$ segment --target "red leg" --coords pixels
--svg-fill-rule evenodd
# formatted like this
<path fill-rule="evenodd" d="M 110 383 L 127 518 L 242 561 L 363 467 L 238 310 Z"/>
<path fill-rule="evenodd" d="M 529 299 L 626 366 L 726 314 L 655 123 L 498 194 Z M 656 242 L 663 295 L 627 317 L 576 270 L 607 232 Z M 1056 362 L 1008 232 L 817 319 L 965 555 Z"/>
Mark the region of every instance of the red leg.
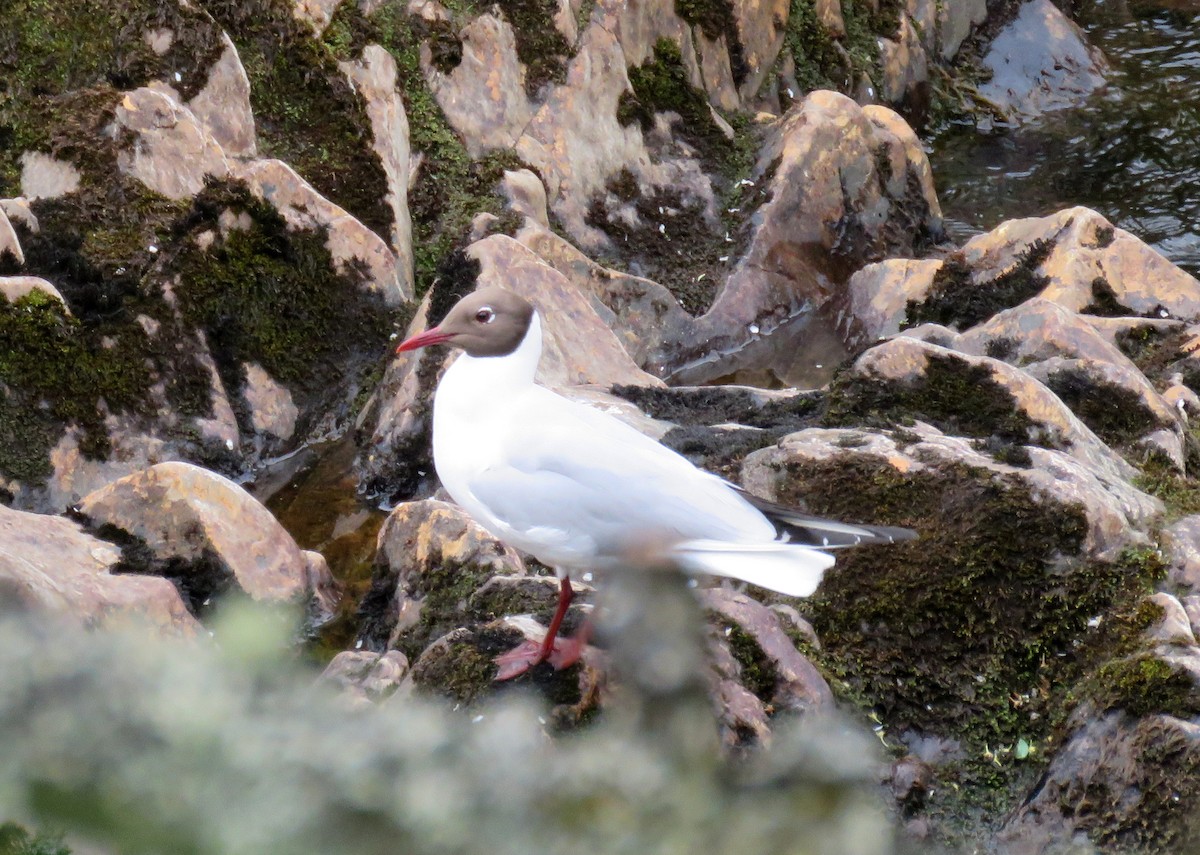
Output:
<path fill-rule="evenodd" d="M 574 592 L 568 577 L 564 576 L 561 581 L 559 596 L 557 606 L 542 644 L 536 664 L 547 659 L 552 651 L 559 629 L 573 599 Z"/>
<path fill-rule="evenodd" d="M 568 577 L 564 577 L 561 581 L 558 603 L 545 636 L 540 645 L 534 642 L 528 641 L 494 659 L 499 667 L 496 680 L 501 681 L 516 677 L 538 664 L 548 659 L 556 670 L 565 668 L 579 659 L 590 632 L 590 627 L 586 624 L 577 637 L 568 641 L 557 643 L 558 632 L 574 596 L 574 592 Z"/>

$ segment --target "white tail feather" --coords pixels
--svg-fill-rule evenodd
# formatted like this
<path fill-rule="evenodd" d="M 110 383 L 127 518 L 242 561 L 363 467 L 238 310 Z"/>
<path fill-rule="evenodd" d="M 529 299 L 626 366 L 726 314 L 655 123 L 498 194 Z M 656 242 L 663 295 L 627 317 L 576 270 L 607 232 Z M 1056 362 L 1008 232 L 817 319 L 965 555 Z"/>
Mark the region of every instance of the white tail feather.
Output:
<path fill-rule="evenodd" d="M 676 545 L 671 552 L 685 571 L 723 576 L 737 579 L 790 596 L 804 597 L 813 593 L 822 579 L 824 571 L 836 563 L 833 556 L 805 546 L 775 542 L 751 544 L 738 544 L 719 541 L 695 540 Z"/>

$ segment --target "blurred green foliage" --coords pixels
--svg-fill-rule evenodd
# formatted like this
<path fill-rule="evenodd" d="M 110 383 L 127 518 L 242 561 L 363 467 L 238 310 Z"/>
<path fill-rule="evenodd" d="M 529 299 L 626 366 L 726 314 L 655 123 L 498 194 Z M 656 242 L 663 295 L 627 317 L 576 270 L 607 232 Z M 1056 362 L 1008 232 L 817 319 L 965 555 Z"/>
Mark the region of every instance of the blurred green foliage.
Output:
<path fill-rule="evenodd" d="M 402 690 L 380 706 L 353 707 L 309 671 L 293 645 L 294 622 L 256 607 L 226 607 L 213 622 L 213 638 L 191 643 L 149 637 L 145 628 L 87 633 L 40 615 L 0 615 L 0 816 L 36 828 L 62 829 L 72 842 L 100 845 L 122 853 L 396 853 L 531 853 L 772 852 L 877 855 L 892 852 L 892 835 L 872 783 L 879 767 L 868 738 L 833 719 L 807 719 L 801 729 L 780 728 L 771 749 L 739 762 L 723 757 L 700 667 L 703 620 L 683 584 L 668 573 L 629 573 L 610 586 L 610 650 L 619 687 L 598 723 L 569 738 L 549 739 L 537 703 L 514 692 L 469 711 L 451 711 Z"/>

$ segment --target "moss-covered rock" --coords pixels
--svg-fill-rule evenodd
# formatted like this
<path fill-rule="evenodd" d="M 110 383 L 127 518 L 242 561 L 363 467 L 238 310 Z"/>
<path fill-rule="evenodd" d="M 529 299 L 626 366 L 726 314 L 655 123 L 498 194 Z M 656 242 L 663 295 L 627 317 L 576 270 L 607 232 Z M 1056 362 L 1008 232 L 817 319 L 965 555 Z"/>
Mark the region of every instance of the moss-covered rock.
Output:
<path fill-rule="evenodd" d="M 795 604 L 811 620 L 823 646 L 813 655 L 839 697 L 875 719 L 887 744 L 934 745 L 943 740 L 956 747 L 935 761 L 938 795 L 922 812 L 941 840 L 977 839 L 981 811 L 993 817 L 1016 805 L 1034 781 L 1076 697 L 1068 690 L 1096 667 L 1091 649 L 1098 641 L 1095 617 L 1133 607 L 1163 572 L 1163 562 L 1150 549 L 1126 549 L 1108 560 L 1092 557 L 1089 510 L 1057 499 L 1025 477 L 1003 467 L 972 465 L 943 456 L 928 437 L 904 455 L 868 438 L 861 448 L 785 449 L 759 453 L 747 465 L 749 483 L 782 502 L 837 519 L 908 526 L 919 532 L 917 541 L 842 552 L 815 596 Z"/>

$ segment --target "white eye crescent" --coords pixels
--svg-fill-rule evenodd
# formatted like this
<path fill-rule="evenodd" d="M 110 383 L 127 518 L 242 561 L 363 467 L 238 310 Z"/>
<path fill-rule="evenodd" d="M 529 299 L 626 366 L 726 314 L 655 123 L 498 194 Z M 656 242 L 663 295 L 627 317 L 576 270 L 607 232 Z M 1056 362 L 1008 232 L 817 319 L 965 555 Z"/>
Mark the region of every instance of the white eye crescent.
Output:
<path fill-rule="evenodd" d="M 485 324 L 490 323 L 495 319 L 495 313 L 491 307 L 484 306 L 475 313 L 475 319 L 477 322 Z"/>

